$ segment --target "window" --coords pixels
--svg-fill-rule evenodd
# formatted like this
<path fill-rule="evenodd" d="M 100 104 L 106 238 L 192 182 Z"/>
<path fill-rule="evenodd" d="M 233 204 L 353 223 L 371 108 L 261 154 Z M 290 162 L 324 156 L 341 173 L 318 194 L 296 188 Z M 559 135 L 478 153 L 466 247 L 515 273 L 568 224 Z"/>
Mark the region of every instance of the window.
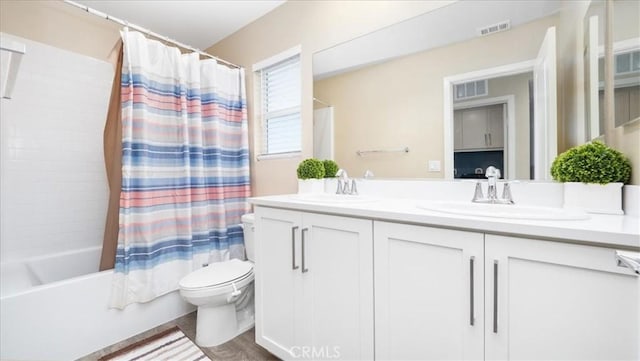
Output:
<path fill-rule="evenodd" d="M 474 81 L 455 85 L 455 93 L 454 91 L 455 100 L 459 100 L 489 95 L 488 94 L 488 83 L 486 79 L 484 80 Z"/>
<path fill-rule="evenodd" d="M 269 65 L 260 67 L 260 65 L 254 66 L 254 71 L 259 67 L 258 75 L 260 80 L 260 106 L 261 134 L 260 155 L 274 155 L 298 152 L 302 151 L 301 136 L 301 79 L 299 50 L 295 55 L 283 54 L 277 56 L 278 59 L 271 59 L 261 63 Z"/>

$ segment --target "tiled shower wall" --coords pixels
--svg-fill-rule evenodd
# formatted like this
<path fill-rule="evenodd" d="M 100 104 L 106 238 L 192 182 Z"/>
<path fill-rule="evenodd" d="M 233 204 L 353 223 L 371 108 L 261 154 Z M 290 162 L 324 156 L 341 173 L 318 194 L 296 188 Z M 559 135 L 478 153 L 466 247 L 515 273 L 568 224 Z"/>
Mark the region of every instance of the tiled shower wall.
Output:
<path fill-rule="evenodd" d="M 101 245 L 108 198 L 108 189 L 104 167 L 102 139 L 114 68 L 109 63 L 17 37 L 7 36 L 26 45 L 26 53 L 23 57 L 12 98 L 1 100 L 0 135 L 0 258 L 2 262 Z"/>

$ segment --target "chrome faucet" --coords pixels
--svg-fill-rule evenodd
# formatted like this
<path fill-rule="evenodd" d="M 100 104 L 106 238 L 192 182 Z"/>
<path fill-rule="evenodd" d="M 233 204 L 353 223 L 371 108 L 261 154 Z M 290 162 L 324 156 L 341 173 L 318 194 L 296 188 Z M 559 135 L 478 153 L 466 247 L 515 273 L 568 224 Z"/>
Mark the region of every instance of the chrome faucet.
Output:
<path fill-rule="evenodd" d="M 358 193 L 356 184 L 355 179 L 350 179 L 345 169 L 339 169 L 335 176 L 338 178 L 336 194 L 353 195 L 357 195 Z"/>
<path fill-rule="evenodd" d="M 490 200 L 497 200 L 497 180 L 500 176 L 500 170 L 490 165 L 485 171 L 485 175 L 488 180 L 487 198 Z"/>
<path fill-rule="evenodd" d="M 370 179 L 374 177 L 374 173 L 370 170 L 366 170 L 363 177 L 365 179 Z"/>
<path fill-rule="evenodd" d="M 481 183 L 477 181 L 472 202 L 479 203 L 504 204 L 514 204 L 509 183 L 505 183 L 503 189 L 502 197 L 497 197 L 497 181 L 501 175 L 500 170 L 492 166 L 490 166 L 486 169 L 485 174 L 488 180 L 487 196 L 484 197 Z"/>

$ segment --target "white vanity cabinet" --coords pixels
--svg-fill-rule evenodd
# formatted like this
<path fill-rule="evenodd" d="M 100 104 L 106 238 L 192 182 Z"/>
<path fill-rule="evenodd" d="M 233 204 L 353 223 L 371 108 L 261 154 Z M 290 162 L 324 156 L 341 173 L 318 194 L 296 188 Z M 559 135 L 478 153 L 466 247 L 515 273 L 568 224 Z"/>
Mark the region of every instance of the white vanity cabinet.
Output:
<path fill-rule="evenodd" d="M 420 360 L 469 359 L 504 360 L 514 359 L 547 360 L 611 360 L 615 359 L 634 360 L 640 356 L 638 345 L 640 338 L 638 321 L 640 304 L 638 276 L 628 269 L 616 266 L 615 249 L 590 246 L 384 222 L 374 222 L 375 286 L 375 338 L 376 360 Z"/>
<path fill-rule="evenodd" d="M 330 359 L 369 360 L 373 358 L 373 266 L 372 221 L 263 207 L 256 207 L 256 241 L 256 342 L 281 359 Z"/>
<path fill-rule="evenodd" d="M 320 214 L 257 205 L 255 210 L 256 286 L 256 342 L 282 359 L 473 360 L 545 359 L 580 360 L 640 359 L 640 278 L 630 270 L 617 265 L 614 248 L 519 237 L 500 236 L 487 233 Z"/>
<path fill-rule="evenodd" d="M 637 360 L 640 356 L 638 346 L 640 338 L 638 320 L 638 314 L 640 305 L 638 276 L 628 269 L 616 266 L 615 249 L 494 235 L 485 235 L 485 343 L 485 356 L 487 360 L 507 359 L 622 360 Z"/>
<path fill-rule="evenodd" d="M 375 222 L 375 252 L 375 315 L 376 325 L 375 340 L 376 360 L 452 360 L 483 359 L 483 339 L 483 234 L 385 222 Z"/>

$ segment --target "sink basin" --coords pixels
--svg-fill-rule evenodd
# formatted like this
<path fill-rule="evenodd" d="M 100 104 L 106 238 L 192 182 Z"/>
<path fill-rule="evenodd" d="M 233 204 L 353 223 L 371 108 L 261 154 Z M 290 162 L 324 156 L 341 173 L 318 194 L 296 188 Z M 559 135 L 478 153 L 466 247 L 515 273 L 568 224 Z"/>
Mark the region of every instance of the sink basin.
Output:
<path fill-rule="evenodd" d="M 451 214 L 497 218 L 535 220 L 582 220 L 589 219 L 589 215 L 583 211 L 577 210 L 570 210 L 561 208 L 541 207 L 514 205 L 492 204 L 488 204 L 468 202 L 443 201 L 439 202 L 427 202 L 417 205 L 418 208 L 433 211 Z"/>
<path fill-rule="evenodd" d="M 373 197 L 368 196 L 358 195 L 346 195 L 338 194 L 322 193 L 317 194 L 302 194 L 292 195 L 291 197 L 295 200 L 306 202 L 316 203 L 331 204 L 350 204 L 359 203 L 374 202 L 378 199 Z"/>

